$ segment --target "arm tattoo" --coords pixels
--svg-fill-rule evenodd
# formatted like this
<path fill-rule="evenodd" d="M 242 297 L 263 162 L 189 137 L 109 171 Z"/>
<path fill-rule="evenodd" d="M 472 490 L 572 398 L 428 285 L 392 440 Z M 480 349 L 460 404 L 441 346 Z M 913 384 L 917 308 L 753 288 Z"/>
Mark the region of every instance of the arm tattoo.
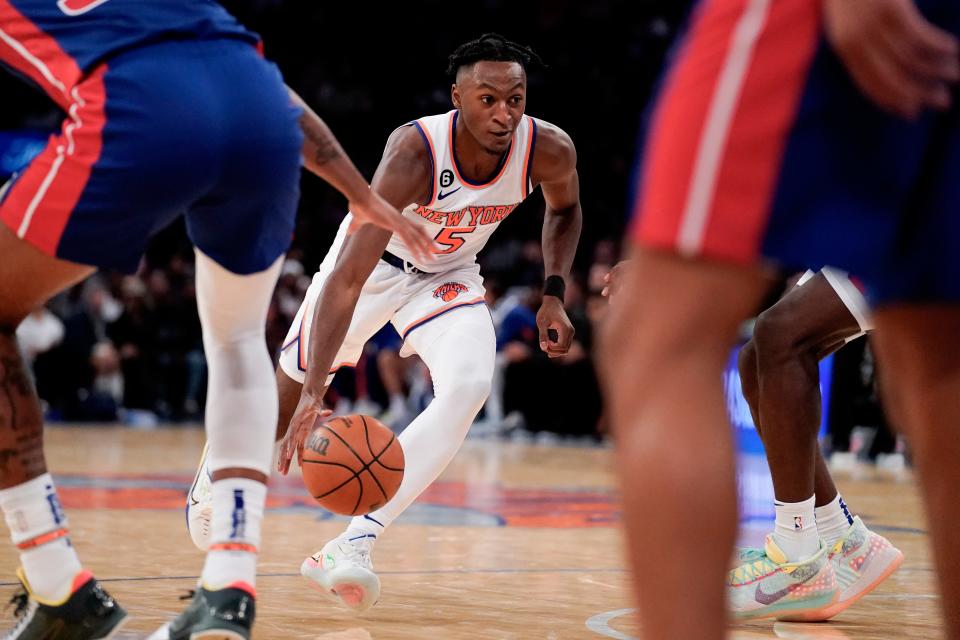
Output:
<path fill-rule="evenodd" d="M 323 165 L 341 156 L 341 148 L 333 134 L 325 124 L 305 114 L 301 119 L 301 126 L 305 137 L 314 147 L 312 160 L 319 165 Z"/>
<path fill-rule="evenodd" d="M 32 385 L 19 358 L 7 357 L 0 357 L 0 390 L 5 396 L 10 409 L 10 425 L 13 430 L 17 430 L 17 404 L 25 400 L 29 401 L 33 398 Z"/>

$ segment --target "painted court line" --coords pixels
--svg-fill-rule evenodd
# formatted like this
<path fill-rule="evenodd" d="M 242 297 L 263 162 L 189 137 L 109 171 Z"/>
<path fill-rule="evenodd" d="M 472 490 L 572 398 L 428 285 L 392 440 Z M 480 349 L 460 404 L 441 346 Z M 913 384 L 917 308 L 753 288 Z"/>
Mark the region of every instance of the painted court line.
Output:
<path fill-rule="evenodd" d="M 626 608 L 606 612 L 595 615 L 588 619 L 585 624 L 587 629 L 599 635 L 617 640 L 636 640 L 636 639 L 614 629 L 609 626 L 609 622 L 616 618 L 632 613 L 635 610 L 631 608 Z"/>
<path fill-rule="evenodd" d="M 377 571 L 381 575 L 432 575 L 455 574 L 501 574 L 505 575 L 524 574 L 555 574 L 578 573 L 626 573 L 626 569 L 616 568 L 560 568 L 538 569 L 521 569 L 493 568 L 491 569 L 450 569 Z M 100 583 L 117 582 L 135 582 L 181 580 L 197 580 L 199 575 L 180 575 L 176 576 L 140 576 L 109 578 L 97 578 Z M 257 578 L 288 577 L 300 577 L 300 572 L 272 572 L 270 573 L 258 573 Z M 0 587 L 13 586 L 19 586 L 20 582 L 0 581 Z"/>

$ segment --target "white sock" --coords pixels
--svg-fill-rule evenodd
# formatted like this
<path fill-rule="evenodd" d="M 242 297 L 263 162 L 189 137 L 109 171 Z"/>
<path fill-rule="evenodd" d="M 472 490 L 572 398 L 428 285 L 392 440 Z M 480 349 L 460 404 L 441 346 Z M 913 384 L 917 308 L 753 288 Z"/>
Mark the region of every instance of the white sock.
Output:
<path fill-rule="evenodd" d="M 787 503 L 775 501 L 776 520 L 774 534 L 774 541 L 786 554 L 788 562 L 796 562 L 804 560 L 816 554 L 820 548 L 820 540 L 815 515 L 815 495 L 799 503 Z"/>
<path fill-rule="evenodd" d="M 248 586 L 251 592 L 255 587 L 257 556 L 261 539 L 261 529 L 267 489 L 265 484 L 246 478 L 228 478 L 212 483 L 213 511 L 211 526 L 211 542 L 202 574 L 202 583 L 205 588 L 212 590 L 233 586 Z"/>
<path fill-rule="evenodd" d="M 371 547 L 380 536 L 384 530 L 384 526 L 374 517 L 367 515 L 354 517 L 345 531 L 343 535 L 352 541 L 364 541 Z"/>
<path fill-rule="evenodd" d="M 814 508 L 817 529 L 826 546 L 830 548 L 845 536 L 849 528 L 853 523 L 853 516 L 839 493 L 829 504 Z"/>
<path fill-rule="evenodd" d="M 401 394 L 395 394 L 391 396 L 390 401 L 389 409 L 392 414 L 399 415 L 405 413 L 406 409 L 406 397 Z"/>
<path fill-rule="evenodd" d="M 70 595 L 75 577 L 83 569 L 68 536 L 68 522 L 58 499 L 51 474 L 44 474 L 22 484 L 0 491 L 0 503 L 13 541 L 21 551 L 20 559 L 32 593 L 45 602 L 56 603 L 63 601 Z"/>

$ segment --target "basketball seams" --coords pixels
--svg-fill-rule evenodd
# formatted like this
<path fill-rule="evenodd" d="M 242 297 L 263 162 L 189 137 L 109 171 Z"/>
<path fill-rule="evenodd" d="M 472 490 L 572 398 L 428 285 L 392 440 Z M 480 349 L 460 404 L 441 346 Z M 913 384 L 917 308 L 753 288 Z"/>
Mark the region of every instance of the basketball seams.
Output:
<path fill-rule="evenodd" d="M 337 491 L 348 484 L 350 482 L 355 479 L 359 480 L 358 474 L 349 467 L 338 463 L 327 463 L 318 461 L 314 464 L 326 464 L 334 466 L 338 466 L 349 469 L 352 473 L 352 475 L 338 485 L 319 495 L 313 495 L 313 498 L 318 500 L 324 498 Z M 362 493 L 362 487 L 361 489 L 361 495 Z"/>
<path fill-rule="evenodd" d="M 344 486 L 353 479 L 357 479 L 360 485 L 357 500 L 351 513 L 356 513 L 362 499 L 364 490 L 363 482 L 359 474 L 368 469 L 369 465 L 365 463 L 363 459 L 343 437 L 326 424 L 322 424 L 317 428 L 326 430 L 335 437 L 360 461 L 362 466 L 360 470 L 354 470 L 353 468 L 341 463 L 332 463 L 349 469 L 354 472 L 352 477 L 334 489 L 322 495 L 325 496 Z M 350 422 L 344 418 L 340 418 L 348 427 Z"/>
<path fill-rule="evenodd" d="M 360 418 L 364 427 L 364 432 L 365 438 L 368 448 L 370 455 L 376 458 L 376 454 L 374 453 L 370 439 L 369 428 L 365 416 L 359 415 Z"/>
<path fill-rule="evenodd" d="M 361 464 L 365 466 L 365 461 L 347 441 L 338 433 L 326 424 L 321 424 L 318 428 L 327 430 L 345 445 Z M 349 422 L 342 418 L 340 420 L 344 420 L 345 424 L 349 425 Z M 358 473 L 363 471 L 362 468 Z"/>
<path fill-rule="evenodd" d="M 365 469 L 374 481 L 385 499 L 387 499 L 387 494 L 383 486 L 374 473 L 370 471 L 370 467 L 377 459 L 377 455 L 373 453 L 371 442 L 370 444 L 369 429 L 364 415 L 359 415 L 364 426 L 365 437 L 370 453 L 373 457 L 370 461 L 364 465 L 364 471 Z"/>
<path fill-rule="evenodd" d="M 371 465 L 375 462 L 386 470 L 396 472 L 403 472 L 404 468 L 397 468 L 386 465 L 380 461 L 380 457 L 387 452 L 397 439 L 395 435 L 392 435 L 390 440 L 380 452 L 374 455 L 371 461 Z"/>
<path fill-rule="evenodd" d="M 358 480 L 360 486 L 356 502 L 351 512 L 351 516 L 352 515 L 356 514 L 362 500 L 364 491 L 364 484 L 358 473 L 354 477 Z"/>

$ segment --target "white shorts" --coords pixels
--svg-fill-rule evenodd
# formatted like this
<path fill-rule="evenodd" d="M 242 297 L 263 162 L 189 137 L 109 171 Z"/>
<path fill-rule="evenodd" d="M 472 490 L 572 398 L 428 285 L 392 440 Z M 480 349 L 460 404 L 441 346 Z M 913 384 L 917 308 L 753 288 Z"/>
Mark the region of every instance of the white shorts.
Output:
<path fill-rule="evenodd" d="M 478 265 L 474 263 L 435 274 L 410 274 L 380 260 L 361 290 L 350 326 L 327 378 L 328 385 L 339 368 L 355 366 L 362 353 L 365 343 L 388 322 L 392 323 L 404 341 L 401 356 L 407 356 L 417 352 L 416 345 L 425 346 L 430 339 L 430 321 L 458 308 L 483 305 L 485 292 Z M 279 361 L 281 369 L 292 379 L 303 383 L 308 362 L 309 337 L 317 298 L 335 263 L 335 254 L 332 250 L 314 277 L 284 342 Z"/>
<path fill-rule="evenodd" d="M 846 338 L 847 343 L 871 331 L 874 327 L 869 305 L 859 287 L 852 281 L 847 273 L 841 270 L 830 267 L 823 267 L 821 272 L 860 327 L 860 333 Z M 816 275 L 813 271 L 807 270 L 798 281 L 796 286 L 801 286 Z"/>

